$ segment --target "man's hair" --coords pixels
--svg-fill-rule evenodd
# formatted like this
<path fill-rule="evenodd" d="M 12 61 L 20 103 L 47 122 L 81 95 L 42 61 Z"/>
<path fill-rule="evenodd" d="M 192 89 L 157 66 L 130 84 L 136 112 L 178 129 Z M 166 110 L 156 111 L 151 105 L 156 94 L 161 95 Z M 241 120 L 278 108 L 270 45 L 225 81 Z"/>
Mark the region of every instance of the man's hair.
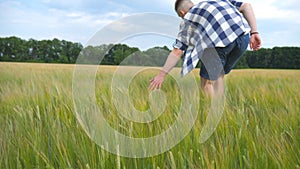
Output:
<path fill-rule="evenodd" d="M 176 0 L 175 5 L 175 10 L 178 14 L 180 11 L 181 10 L 185 10 L 187 8 L 188 4 L 192 3 L 192 1 L 190 0 Z"/>

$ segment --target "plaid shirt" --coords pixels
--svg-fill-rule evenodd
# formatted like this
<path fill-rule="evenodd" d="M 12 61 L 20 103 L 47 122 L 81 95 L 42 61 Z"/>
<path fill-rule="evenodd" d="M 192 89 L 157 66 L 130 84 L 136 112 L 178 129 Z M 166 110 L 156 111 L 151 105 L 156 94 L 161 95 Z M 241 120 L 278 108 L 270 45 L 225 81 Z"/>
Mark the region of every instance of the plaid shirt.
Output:
<path fill-rule="evenodd" d="M 235 40 L 238 37 L 243 34 L 250 32 L 250 28 L 247 22 L 243 16 L 238 10 L 243 3 L 232 0 L 206 0 L 208 1 L 203 1 L 196 5 L 191 8 L 185 16 L 180 26 L 180 30 L 177 37 L 176 41 L 172 47 L 185 51 L 184 55 L 183 68 L 182 66 L 181 77 L 187 74 L 196 67 L 203 53 L 206 48 L 219 47 L 225 47 Z"/>

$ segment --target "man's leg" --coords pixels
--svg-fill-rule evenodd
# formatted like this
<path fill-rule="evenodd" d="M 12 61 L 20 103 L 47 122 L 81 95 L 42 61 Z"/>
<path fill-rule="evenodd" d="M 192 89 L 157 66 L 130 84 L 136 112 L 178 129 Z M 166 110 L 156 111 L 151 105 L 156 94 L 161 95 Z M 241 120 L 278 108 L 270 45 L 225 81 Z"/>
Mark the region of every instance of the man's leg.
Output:
<path fill-rule="evenodd" d="M 224 93 L 225 88 L 224 87 L 224 74 L 223 74 L 219 76 L 219 78 L 215 81 L 206 79 L 202 77 L 201 78 L 201 87 L 204 92 L 205 95 L 211 98 L 217 96 L 222 96 Z"/>
<path fill-rule="evenodd" d="M 201 87 L 205 95 L 211 98 L 213 97 L 215 93 L 214 89 L 214 85 L 215 81 L 209 80 L 202 77 L 201 78 Z"/>
<path fill-rule="evenodd" d="M 223 96 L 225 91 L 224 82 L 224 76 L 226 75 L 222 74 L 221 74 L 217 80 L 214 85 L 215 93 L 215 95 L 219 96 Z"/>

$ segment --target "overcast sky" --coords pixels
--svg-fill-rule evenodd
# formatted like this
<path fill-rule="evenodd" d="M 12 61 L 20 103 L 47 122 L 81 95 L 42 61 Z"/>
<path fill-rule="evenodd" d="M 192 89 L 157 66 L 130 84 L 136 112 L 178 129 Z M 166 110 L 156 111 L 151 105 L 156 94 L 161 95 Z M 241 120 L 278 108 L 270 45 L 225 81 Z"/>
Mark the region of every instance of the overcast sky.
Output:
<path fill-rule="evenodd" d="M 172 16 L 177 19 L 170 21 L 163 17 L 158 17 L 156 23 L 147 25 L 149 30 L 165 29 L 178 30 L 179 25 L 177 24 L 176 20 L 180 21 L 173 9 L 175 0 L 123 0 L 65 0 L 0 0 L 0 37 L 16 36 L 25 39 L 33 38 L 38 40 L 58 38 L 80 43 L 86 45 L 96 32 L 100 31 L 108 25 L 113 23 L 116 29 L 121 29 L 128 28 L 126 24 L 116 24 L 125 17 L 129 17 L 136 14 L 154 12 Z M 263 40 L 263 47 L 268 48 L 276 46 L 300 46 L 300 7 L 297 0 L 248 0 L 252 4 L 256 14 L 259 30 Z M 170 47 L 174 41 L 174 38 L 148 34 L 123 40 L 131 45 L 139 47 L 143 49 L 154 46 L 159 46 L 164 44 Z M 134 22 L 147 21 L 147 18 L 140 18 Z M 194 0 L 195 4 L 200 0 Z"/>

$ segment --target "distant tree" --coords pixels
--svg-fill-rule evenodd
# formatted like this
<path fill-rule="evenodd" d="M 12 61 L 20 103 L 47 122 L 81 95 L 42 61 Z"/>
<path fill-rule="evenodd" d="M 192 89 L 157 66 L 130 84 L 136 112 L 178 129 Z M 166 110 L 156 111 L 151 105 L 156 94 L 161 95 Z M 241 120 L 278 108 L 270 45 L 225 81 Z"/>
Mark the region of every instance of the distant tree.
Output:
<path fill-rule="evenodd" d="M 53 63 L 51 62 L 60 63 L 75 63 L 79 53 L 83 48 L 80 43 L 76 43 L 70 42 L 63 40 L 61 41 L 57 39 L 49 40 L 43 40 L 39 41 L 32 39 L 30 39 L 27 41 L 14 36 L 0 39 L 0 61 L 6 61 L 29 62 L 46 62 Z"/>
<path fill-rule="evenodd" d="M 37 41 L 33 39 L 29 39 L 27 42 L 27 46 L 26 44 L 28 51 L 27 61 L 41 61 L 41 58 L 38 57 L 38 41 Z"/>
<path fill-rule="evenodd" d="M 1 44 L 0 42 L 1 48 L 0 56 L 2 56 L 1 59 L 1 61 L 22 61 L 26 54 L 26 47 L 25 45 L 26 41 L 14 36 L 6 38 L 1 38 Z"/>
<path fill-rule="evenodd" d="M 298 47 L 275 47 L 272 49 L 260 49 L 259 51 L 255 52 L 247 52 L 246 54 L 248 66 L 251 68 L 263 68 L 284 69 L 299 69 L 300 67 L 300 48 Z"/>
<path fill-rule="evenodd" d="M 130 47 L 124 44 L 105 44 L 98 46 L 88 46 L 84 48 L 80 43 L 75 43 L 64 40 L 60 40 L 56 38 L 52 40 L 39 40 L 29 39 L 27 41 L 17 37 L 13 36 L 12 37 L 0 38 L 0 61 L 31 62 L 62 63 L 75 63 L 80 55 L 81 56 L 77 63 L 93 64 L 116 65 L 121 65 L 154 66 L 163 66 L 167 58 L 170 51 L 167 46 L 151 48 L 145 51 L 141 51 L 135 47 Z M 272 49 L 263 48 L 255 52 L 251 51 L 247 51 L 235 67 L 237 68 L 262 68 L 285 69 L 300 69 L 300 47 L 275 47 Z M 183 58 L 177 65 L 181 67 Z"/>
<path fill-rule="evenodd" d="M 249 68 L 247 61 L 247 57 L 248 53 L 252 52 L 250 51 L 246 51 L 245 53 L 240 59 L 237 63 L 235 67 L 235 69 L 242 69 Z"/>
<path fill-rule="evenodd" d="M 151 48 L 145 51 L 144 53 L 147 57 L 147 61 L 148 60 L 150 64 L 149 66 L 155 66 L 159 67 L 163 66 L 170 52 L 170 50 L 165 46 L 163 47 L 157 47 Z"/>
<path fill-rule="evenodd" d="M 270 68 L 285 69 L 299 69 L 300 67 L 300 48 L 294 47 L 288 47 L 282 48 L 278 47 L 274 47 L 272 50 L 272 53 L 271 64 Z"/>
<path fill-rule="evenodd" d="M 252 68 L 269 68 L 270 66 L 271 61 L 272 57 L 272 50 L 270 49 L 260 49 L 259 51 L 255 52 L 248 52 L 247 55 L 247 62 L 249 67 Z"/>
<path fill-rule="evenodd" d="M 132 48 L 124 44 L 116 44 L 118 45 L 114 45 L 111 49 L 111 51 L 114 57 L 114 64 L 116 65 L 120 65 L 127 57 L 136 52 L 140 50 L 137 48 Z"/>

